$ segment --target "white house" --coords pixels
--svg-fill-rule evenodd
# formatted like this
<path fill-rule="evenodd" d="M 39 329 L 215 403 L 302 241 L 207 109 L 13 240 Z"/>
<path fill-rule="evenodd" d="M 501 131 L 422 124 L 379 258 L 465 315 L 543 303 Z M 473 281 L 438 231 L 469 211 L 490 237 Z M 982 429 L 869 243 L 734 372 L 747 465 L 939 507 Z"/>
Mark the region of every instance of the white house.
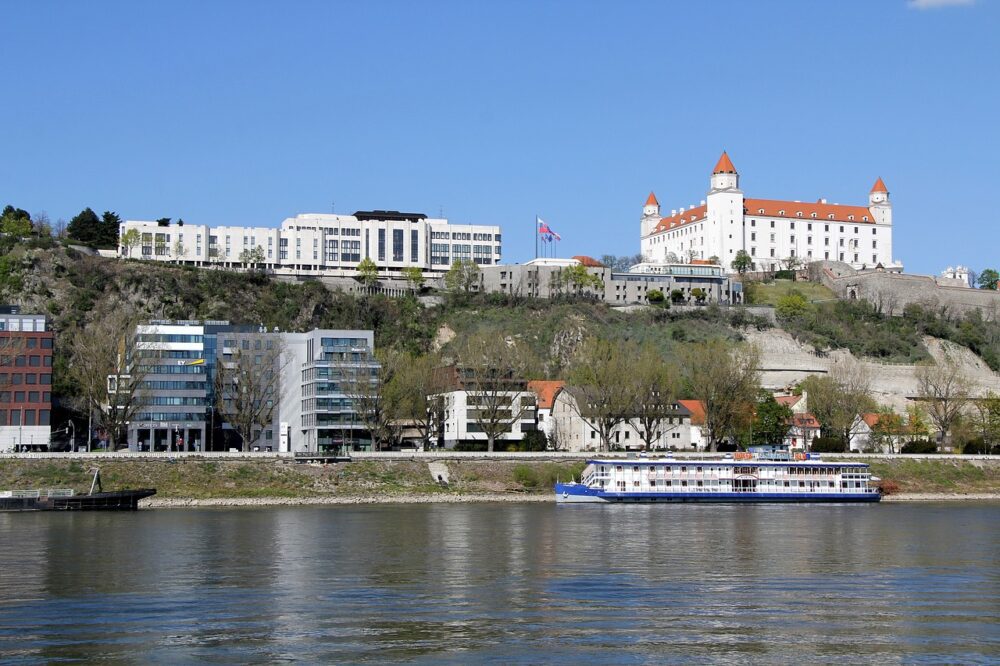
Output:
<path fill-rule="evenodd" d="M 727 268 L 741 249 L 749 254 L 756 270 L 779 270 L 783 259 L 793 257 L 806 262 L 819 260 L 842 261 L 857 269 L 881 266 L 887 270 L 902 271 L 902 264 L 892 257 L 892 208 L 887 187 L 879 177 L 869 193 L 868 205 L 843 205 L 820 199 L 814 202 L 750 198 L 739 188 L 739 174 L 725 151 L 712 171 L 709 190 L 700 204 L 672 209 L 669 215 L 662 215 L 656 195 L 651 192 L 645 203 L 640 223 L 642 255 L 652 262 L 716 258 Z"/>
<path fill-rule="evenodd" d="M 579 406 L 579 392 L 570 387 L 564 387 L 556 392 L 552 407 L 551 420 L 552 435 L 550 441 L 555 449 L 569 451 L 598 451 L 601 447 L 601 437 L 593 419 L 586 416 L 587 409 Z M 663 419 L 657 428 L 658 434 L 653 443 L 653 450 L 691 450 L 691 414 L 681 403 L 674 405 L 673 415 Z M 611 448 L 629 450 L 645 450 L 643 427 L 638 418 L 622 420 L 610 431 L 609 444 Z"/>
<path fill-rule="evenodd" d="M 544 433 L 551 446 L 553 434 L 552 408 L 556 393 L 566 384 L 562 380 L 533 380 L 528 382 L 527 387 L 536 395 L 536 417 L 538 430 Z"/>
<path fill-rule="evenodd" d="M 484 417 L 481 408 L 506 403 L 507 408 L 499 410 L 501 417 L 498 423 L 504 429 L 494 440 L 504 442 L 521 441 L 528 432 L 537 430 L 535 393 L 527 388 L 527 382 L 516 378 L 505 380 L 503 386 L 495 387 L 487 385 L 481 386 L 473 373 L 461 367 L 449 366 L 438 370 L 439 385 L 446 389 L 434 396 L 441 399 L 443 412 L 441 428 L 445 447 L 450 449 L 460 445 L 487 443 L 488 436 L 484 429 Z"/>

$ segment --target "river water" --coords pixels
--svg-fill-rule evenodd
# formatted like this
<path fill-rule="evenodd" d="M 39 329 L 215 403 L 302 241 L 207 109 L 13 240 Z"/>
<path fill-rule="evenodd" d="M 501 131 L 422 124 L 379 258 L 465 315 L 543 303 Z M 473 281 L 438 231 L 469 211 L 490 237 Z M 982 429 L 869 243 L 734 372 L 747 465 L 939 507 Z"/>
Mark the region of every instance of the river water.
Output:
<path fill-rule="evenodd" d="M 408 505 L 152 510 L 128 514 L 74 513 L 0 514 L 0 661 L 16 664 L 78 660 L 95 663 L 359 663 L 743 663 L 1000 663 L 1000 504 L 985 504 L 556 506 L 552 504 Z"/>

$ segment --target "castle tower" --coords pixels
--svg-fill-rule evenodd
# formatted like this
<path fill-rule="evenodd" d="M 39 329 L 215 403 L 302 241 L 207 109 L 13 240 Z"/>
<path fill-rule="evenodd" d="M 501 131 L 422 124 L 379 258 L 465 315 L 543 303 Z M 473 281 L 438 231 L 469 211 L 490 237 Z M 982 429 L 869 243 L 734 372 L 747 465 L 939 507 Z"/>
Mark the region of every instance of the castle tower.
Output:
<path fill-rule="evenodd" d="M 739 176 L 732 162 L 725 151 L 724 151 L 712 172 L 711 181 L 711 190 L 739 189 Z"/>
<path fill-rule="evenodd" d="M 644 205 L 641 221 L 641 235 L 644 237 L 649 235 L 661 218 L 660 209 L 660 205 L 653 192 L 650 193 Z"/>
<path fill-rule="evenodd" d="M 869 194 L 869 202 L 871 212 L 876 223 L 881 224 L 892 224 L 892 209 L 888 191 L 882 179 L 879 177 L 873 186 Z"/>

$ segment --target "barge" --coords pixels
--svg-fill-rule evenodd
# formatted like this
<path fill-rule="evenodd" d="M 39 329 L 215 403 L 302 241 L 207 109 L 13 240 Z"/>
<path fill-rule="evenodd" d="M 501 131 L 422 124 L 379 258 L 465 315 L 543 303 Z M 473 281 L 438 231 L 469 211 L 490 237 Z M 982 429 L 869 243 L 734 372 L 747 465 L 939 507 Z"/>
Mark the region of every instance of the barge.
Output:
<path fill-rule="evenodd" d="M 17 490 L 0 491 L 0 512 L 44 511 L 137 511 L 139 500 L 155 495 L 156 489 L 131 489 L 105 492 L 101 486 L 99 470 L 95 469 L 93 481 L 89 493 L 77 495 L 73 489 Z"/>

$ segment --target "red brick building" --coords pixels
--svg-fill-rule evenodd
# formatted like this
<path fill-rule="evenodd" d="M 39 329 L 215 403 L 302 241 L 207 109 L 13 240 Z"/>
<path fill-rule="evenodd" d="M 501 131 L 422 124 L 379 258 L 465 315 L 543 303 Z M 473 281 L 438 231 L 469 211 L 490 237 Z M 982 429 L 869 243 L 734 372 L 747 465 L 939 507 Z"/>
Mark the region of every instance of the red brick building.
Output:
<path fill-rule="evenodd" d="M 50 442 L 52 399 L 53 334 L 48 328 L 45 315 L 21 315 L 15 307 L 0 307 L 0 451 L 47 449 Z"/>

